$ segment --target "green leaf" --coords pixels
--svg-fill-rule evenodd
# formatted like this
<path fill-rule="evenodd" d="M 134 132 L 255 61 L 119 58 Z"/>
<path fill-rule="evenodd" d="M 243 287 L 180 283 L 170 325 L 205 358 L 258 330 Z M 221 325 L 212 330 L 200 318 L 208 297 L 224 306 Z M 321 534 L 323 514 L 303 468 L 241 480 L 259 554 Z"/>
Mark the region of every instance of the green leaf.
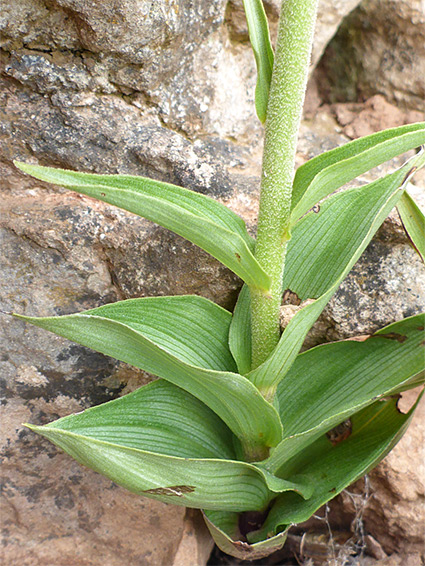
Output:
<path fill-rule="evenodd" d="M 299 493 L 312 495 L 311 488 L 275 477 L 251 464 L 235 461 L 231 432 L 217 416 L 198 400 L 176 386 L 161 380 L 150 384 L 125 397 L 58 420 L 45 426 L 26 425 L 35 432 L 42 435 L 61 448 L 82 464 L 104 475 L 132 492 L 169 503 L 199 508 L 239 511 L 264 508 L 276 494 L 288 490 L 296 489 Z"/>
<path fill-rule="evenodd" d="M 288 247 L 284 275 L 283 288 L 291 290 L 302 300 L 309 299 L 317 299 L 298 312 L 287 326 L 277 346 L 267 361 L 246 376 L 262 391 L 273 391 L 286 374 L 295 359 L 308 331 L 370 241 L 378 228 L 401 197 L 403 187 L 407 180 L 412 169 L 423 164 L 425 154 L 422 152 L 395 172 L 366 186 L 350 189 L 334 195 L 322 204 L 319 213 L 312 212 L 303 217 L 295 226 Z"/>
<path fill-rule="evenodd" d="M 309 519 L 316 510 L 374 467 L 398 442 L 407 428 L 417 404 L 406 414 L 400 413 L 397 408 L 397 400 L 393 399 L 387 401 L 379 401 L 367 407 L 352 417 L 352 432 L 349 437 L 335 445 L 324 435 L 299 457 L 295 468 L 297 472 L 301 471 L 308 476 L 315 487 L 312 497 L 305 501 L 295 494 L 288 493 L 280 495 L 273 506 L 262 529 L 247 538 L 252 541 L 262 540 L 270 533 L 278 532 L 289 525 L 299 523 Z"/>
<path fill-rule="evenodd" d="M 60 430 L 130 448 L 181 458 L 201 458 L 234 460 L 236 456 L 233 441 L 233 434 L 220 418 L 203 403 L 182 389 L 164 380 L 160 379 L 146 385 L 131 393 L 115 400 L 90 408 L 82 412 L 61 418 L 43 427 L 39 427 L 41 431 Z"/>
<path fill-rule="evenodd" d="M 121 175 L 101 175 L 82 173 L 15 162 L 16 167 L 40 180 L 56 184 L 127 210 L 154 222 L 172 231 L 194 243 L 224 264 L 249 285 L 267 290 L 270 284 L 270 278 L 263 270 L 253 256 L 254 242 L 247 232 L 244 221 L 225 206 L 206 196 L 180 187 L 147 178 Z"/>
<path fill-rule="evenodd" d="M 394 157 L 421 145 L 425 145 L 425 123 L 417 123 L 386 130 L 353 141 L 317 156 L 298 168 L 294 180 L 292 198 L 292 225 L 316 203 L 358 176 Z"/>
<path fill-rule="evenodd" d="M 331 429 L 352 415 L 378 399 L 412 387 L 425 382 L 421 373 L 425 368 L 425 363 L 423 339 L 424 335 L 425 315 L 421 314 L 403 320 L 385 327 L 362 342 L 349 340 L 317 346 L 299 355 L 283 380 L 279 384 L 277 391 L 285 439 L 273 450 L 271 457 L 263 464 L 269 470 L 279 474 L 285 463 L 311 443 L 320 435 Z"/>
<path fill-rule="evenodd" d="M 184 389 L 202 401 L 220 417 L 246 446 L 274 446 L 281 440 L 282 434 L 280 420 L 276 411 L 247 379 L 233 372 L 235 365 L 228 348 L 227 340 L 231 314 L 204 298 L 193 296 L 177 296 L 134 299 L 107 305 L 77 314 L 58 317 L 35 318 L 15 315 L 19 318 L 122 361 L 126 362 L 167 380 Z"/>
<path fill-rule="evenodd" d="M 241 290 L 233 315 L 229 333 L 229 344 L 230 350 L 237 364 L 238 370 L 241 375 L 246 375 L 251 369 L 252 344 L 251 339 L 251 321 L 249 288 L 245 284 Z"/>
<path fill-rule="evenodd" d="M 425 260 L 425 217 L 411 196 L 405 190 L 397 206 L 398 211 L 404 228 L 415 249 L 421 257 L 424 262 Z"/>
<path fill-rule="evenodd" d="M 248 26 L 249 35 L 257 66 L 257 81 L 255 95 L 255 101 L 257 116 L 263 124 L 266 120 L 269 92 L 274 60 L 274 54 L 271 44 L 267 18 L 265 13 L 263 4 L 261 0 L 243 0 Z"/>

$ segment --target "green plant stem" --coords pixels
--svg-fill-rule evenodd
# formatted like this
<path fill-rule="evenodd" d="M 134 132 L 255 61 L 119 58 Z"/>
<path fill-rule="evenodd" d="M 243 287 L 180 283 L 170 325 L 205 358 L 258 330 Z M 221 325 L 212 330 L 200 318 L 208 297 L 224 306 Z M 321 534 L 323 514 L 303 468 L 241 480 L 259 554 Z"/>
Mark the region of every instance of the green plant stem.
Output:
<path fill-rule="evenodd" d="M 289 222 L 296 147 L 309 67 L 317 9 L 317 0 L 284 0 L 282 4 L 275 58 L 268 105 L 266 123 L 256 253 L 256 258 L 273 280 L 270 292 L 266 294 L 251 288 L 252 352 L 252 365 L 253 369 L 265 361 L 275 347 L 280 338 L 279 314 L 282 292 L 282 279 L 286 249 L 289 238 Z M 268 399 L 273 398 L 274 392 L 261 392 Z"/>

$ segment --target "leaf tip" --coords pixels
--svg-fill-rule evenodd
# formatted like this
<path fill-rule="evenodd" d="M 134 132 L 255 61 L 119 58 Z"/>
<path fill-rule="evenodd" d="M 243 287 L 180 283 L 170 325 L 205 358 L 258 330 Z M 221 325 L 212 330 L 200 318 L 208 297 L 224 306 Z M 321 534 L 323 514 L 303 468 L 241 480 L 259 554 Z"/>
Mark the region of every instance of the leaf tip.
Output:
<path fill-rule="evenodd" d="M 36 425 L 28 423 L 22 423 L 22 427 L 23 426 L 31 430 L 31 431 L 39 434 L 40 433 L 39 430 L 44 427 L 37 425 Z"/>
<path fill-rule="evenodd" d="M 17 160 L 13 160 L 13 163 L 15 167 L 25 173 L 28 173 L 31 167 L 32 167 L 31 165 Z"/>

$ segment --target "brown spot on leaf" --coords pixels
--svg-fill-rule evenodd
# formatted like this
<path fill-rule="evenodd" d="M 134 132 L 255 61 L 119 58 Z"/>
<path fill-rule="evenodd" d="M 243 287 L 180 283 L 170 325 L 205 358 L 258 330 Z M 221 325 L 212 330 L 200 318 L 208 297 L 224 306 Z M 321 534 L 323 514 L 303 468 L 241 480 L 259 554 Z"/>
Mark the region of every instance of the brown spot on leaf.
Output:
<path fill-rule="evenodd" d="M 326 433 L 326 435 L 330 441 L 334 446 L 347 439 L 351 435 L 352 431 L 352 424 L 349 418 Z"/>
<path fill-rule="evenodd" d="M 146 494 L 162 495 L 182 497 L 185 493 L 191 493 L 196 490 L 194 486 L 179 485 L 181 486 L 162 487 L 145 490 L 142 492 Z"/>
<path fill-rule="evenodd" d="M 380 334 L 376 334 L 372 336 L 377 337 L 379 337 L 397 341 L 397 342 L 402 343 L 406 341 L 407 340 L 407 336 L 394 332 L 390 332 L 392 333 Z"/>
<path fill-rule="evenodd" d="M 104 197 L 107 195 L 103 192 L 102 192 L 99 194 L 103 197 Z"/>
<path fill-rule="evenodd" d="M 425 330 L 424 326 L 420 326 L 416 328 L 418 329 L 416 330 L 420 331 L 424 331 Z"/>
<path fill-rule="evenodd" d="M 241 258 L 240 254 L 236 253 L 235 254 L 236 258 L 238 262 L 241 262 Z"/>
<path fill-rule="evenodd" d="M 252 552 L 253 548 L 252 547 L 249 543 L 242 541 L 232 541 L 232 544 L 237 548 L 244 551 L 248 552 Z"/>
<path fill-rule="evenodd" d="M 317 204 L 313 206 L 311 210 L 312 210 L 312 212 L 316 213 L 316 214 L 320 212 L 320 206 Z"/>

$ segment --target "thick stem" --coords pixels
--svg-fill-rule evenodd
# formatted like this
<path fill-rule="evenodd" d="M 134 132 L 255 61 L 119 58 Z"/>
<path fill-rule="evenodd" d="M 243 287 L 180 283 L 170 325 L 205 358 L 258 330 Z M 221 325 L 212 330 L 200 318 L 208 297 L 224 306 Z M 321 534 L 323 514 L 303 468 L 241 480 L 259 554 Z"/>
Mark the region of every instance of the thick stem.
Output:
<path fill-rule="evenodd" d="M 253 369 L 265 361 L 275 347 L 280 338 L 279 319 L 279 311 L 282 293 L 282 279 L 287 242 L 290 237 L 288 231 L 297 139 L 305 93 L 316 17 L 318 0 L 283 0 L 282 4 L 275 58 L 267 112 L 256 250 L 256 258 L 272 279 L 271 291 L 266 294 L 251 288 L 252 352 Z"/>

